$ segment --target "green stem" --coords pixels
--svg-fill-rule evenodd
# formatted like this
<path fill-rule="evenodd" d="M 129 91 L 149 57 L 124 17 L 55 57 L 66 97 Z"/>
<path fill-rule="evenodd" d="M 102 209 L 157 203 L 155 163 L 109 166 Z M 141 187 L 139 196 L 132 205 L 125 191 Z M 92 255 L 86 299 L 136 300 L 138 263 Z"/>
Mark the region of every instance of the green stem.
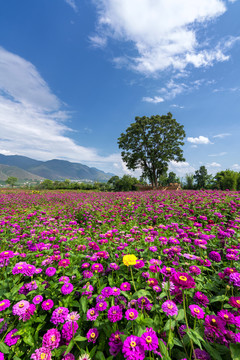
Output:
<path fill-rule="evenodd" d="M 136 288 L 133 276 L 132 267 L 130 267 L 131 275 L 132 279 L 135 292 L 137 291 Z"/>
<path fill-rule="evenodd" d="M 190 329 L 189 328 L 187 317 L 186 308 L 185 297 L 184 290 L 182 290 L 183 298 L 183 304 L 184 312 L 185 320 L 188 333 Z M 191 338 L 189 336 L 191 347 L 190 360 L 191 358 L 191 354 L 193 351 L 194 360 L 197 360 L 194 348 L 193 342 Z"/>

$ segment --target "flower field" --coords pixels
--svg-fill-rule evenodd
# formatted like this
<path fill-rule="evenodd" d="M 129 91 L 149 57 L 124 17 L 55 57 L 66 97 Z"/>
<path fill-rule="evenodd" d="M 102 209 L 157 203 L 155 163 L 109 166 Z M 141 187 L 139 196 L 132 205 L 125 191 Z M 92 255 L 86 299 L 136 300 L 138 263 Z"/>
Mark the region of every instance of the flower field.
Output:
<path fill-rule="evenodd" d="M 69 360 L 101 360 L 122 359 L 131 360 L 156 359 L 240 360 L 240 192 L 195 191 L 159 192 L 103 193 L 8 191 L 2 190 L 0 194 L 0 359 Z"/>

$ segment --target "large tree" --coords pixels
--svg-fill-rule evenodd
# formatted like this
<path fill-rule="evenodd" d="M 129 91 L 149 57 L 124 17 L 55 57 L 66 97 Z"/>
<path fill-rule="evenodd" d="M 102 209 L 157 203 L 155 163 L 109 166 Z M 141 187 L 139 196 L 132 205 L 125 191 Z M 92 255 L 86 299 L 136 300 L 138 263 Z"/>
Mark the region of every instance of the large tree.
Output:
<path fill-rule="evenodd" d="M 159 177 L 167 171 L 169 162 L 173 160 L 177 162 L 186 160 L 183 157 L 183 151 L 181 148 L 184 144 L 183 140 L 185 136 L 185 132 L 182 125 L 172 118 L 172 114 L 168 113 L 167 115 L 159 115 L 148 117 L 136 117 L 135 120 L 118 139 L 119 148 L 123 150 L 121 153 L 123 161 L 125 162 L 128 169 L 135 170 L 141 168 L 144 176 L 147 177 L 153 186 L 157 186 Z"/>
<path fill-rule="evenodd" d="M 17 182 L 18 181 L 17 177 L 11 176 L 9 177 L 8 178 L 5 182 L 10 185 L 11 185 L 12 189 L 13 187 Z"/>

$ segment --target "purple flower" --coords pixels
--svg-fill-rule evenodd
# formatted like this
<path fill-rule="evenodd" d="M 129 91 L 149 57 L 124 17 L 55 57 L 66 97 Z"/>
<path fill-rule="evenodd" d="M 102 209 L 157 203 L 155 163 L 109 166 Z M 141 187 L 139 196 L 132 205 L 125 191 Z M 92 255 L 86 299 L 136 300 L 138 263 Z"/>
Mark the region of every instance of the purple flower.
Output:
<path fill-rule="evenodd" d="M 75 360 L 75 356 L 73 354 L 69 353 L 67 355 L 63 356 L 62 360 Z"/>
<path fill-rule="evenodd" d="M 205 312 L 197 305 L 189 305 L 189 308 L 191 312 L 191 315 L 194 317 L 198 317 L 196 318 L 200 319 L 204 318 Z"/>
<path fill-rule="evenodd" d="M 87 311 L 87 315 L 86 313 L 87 320 L 95 321 L 99 315 L 98 310 L 97 312 L 95 308 L 91 308 Z"/>
<path fill-rule="evenodd" d="M 211 360 L 211 356 L 205 351 L 200 349 L 195 349 L 195 355 L 198 360 Z M 192 356 L 193 360 L 195 358 L 193 354 Z"/>
<path fill-rule="evenodd" d="M 75 321 L 79 320 L 80 316 L 77 312 L 72 312 L 68 314 L 66 318 L 66 321 Z"/>
<path fill-rule="evenodd" d="M 152 306 L 152 305 L 147 297 L 140 297 L 137 301 L 139 308 L 149 310 L 151 310 Z"/>
<path fill-rule="evenodd" d="M 95 343 L 97 339 L 99 334 L 97 329 L 95 328 L 93 328 L 89 330 L 86 336 L 88 340 L 88 342 L 92 342 Z"/>
<path fill-rule="evenodd" d="M 67 308 L 63 307 L 59 307 L 53 311 L 52 316 L 50 320 L 54 325 L 57 325 L 59 323 L 64 323 L 69 312 L 69 310 Z"/>
<path fill-rule="evenodd" d="M 123 291 L 130 291 L 131 289 L 131 284 L 127 282 L 125 282 L 120 285 L 120 289 Z"/>
<path fill-rule="evenodd" d="M 125 314 L 125 318 L 128 320 L 132 320 L 131 321 L 136 319 L 138 316 L 138 311 L 135 309 L 133 308 L 131 308 L 127 310 Z"/>
<path fill-rule="evenodd" d="M 98 273 L 100 273 L 104 271 L 104 269 L 101 263 L 95 263 L 97 264 L 93 264 L 91 267 L 91 271 Z"/>
<path fill-rule="evenodd" d="M 50 349 L 45 347 L 41 347 L 41 348 L 34 350 L 36 351 L 32 354 L 30 358 L 34 360 L 43 360 L 41 359 L 47 360 L 51 360 L 52 356 L 51 358 L 51 351 Z"/>
<path fill-rule="evenodd" d="M 56 268 L 52 267 L 48 267 L 45 272 L 47 276 L 51 276 L 50 277 L 55 275 L 56 271 Z"/>
<path fill-rule="evenodd" d="M 112 290 L 112 294 L 113 296 L 117 296 L 120 295 L 121 292 L 119 288 L 115 287 L 113 287 Z"/>
<path fill-rule="evenodd" d="M 78 325 L 76 321 L 69 321 L 64 324 L 62 330 L 62 338 L 66 340 L 69 343 L 73 336 L 76 332 L 78 328 Z"/>
<path fill-rule="evenodd" d="M 123 346 L 122 351 L 125 358 L 130 360 L 143 360 L 145 357 L 145 352 L 140 338 L 134 335 L 130 335 L 132 336 L 127 337 L 123 344 Z"/>
<path fill-rule="evenodd" d="M 234 286 L 239 287 L 240 287 L 240 273 L 234 272 L 235 273 L 231 273 L 229 277 L 229 281 L 231 284 L 232 282 Z"/>
<path fill-rule="evenodd" d="M 70 280 L 68 276 L 62 276 L 59 278 L 59 282 L 64 282 L 65 283 L 70 281 L 68 280 Z"/>
<path fill-rule="evenodd" d="M 43 310 L 50 310 L 54 305 L 54 304 L 53 300 L 49 299 L 44 301 L 43 300 L 42 306 L 41 304 Z"/>
<path fill-rule="evenodd" d="M 214 251 L 211 251 L 208 256 L 209 256 L 210 259 L 216 262 L 221 262 L 221 256 L 218 252 Z"/>
<path fill-rule="evenodd" d="M 195 275 L 199 275 L 201 273 L 201 269 L 199 267 L 195 266 L 190 266 L 189 268 L 189 272 L 195 274 Z"/>
<path fill-rule="evenodd" d="M 84 272 L 83 270 L 83 278 L 89 278 L 93 277 L 94 274 L 90 271 L 89 270 L 85 270 Z"/>
<path fill-rule="evenodd" d="M 11 304 L 9 300 L 7 299 L 0 301 L 0 311 L 4 311 L 6 308 L 10 307 Z"/>
<path fill-rule="evenodd" d="M 64 283 L 64 284 L 61 289 L 62 294 L 65 295 L 69 294 L 73 291 L 74 287 L 71 283 Z"/>
<path fill-rule="evenodd" d="M 28 308 L 26 309 L 24 313 L 23 313 L 19 316 L 19 320 L 23 320 L 24 322 L 30 319 L 34 312 L 35 312 L 36 308 L 37 307 L 33 304 L 30 304 Z"/>
<path fill-rule="evenodd" d="M 120 334 L 125 334 L 122 332 L 117 331 L 114 333 L 112 333 L 109 339 L 109 351 L 111 355 L 112 356 L 116 357 L 118 353 L 122 350 L 123 344 L 123 343 L 120 337 Z"/>
<path fill-rule="evenodd" d="M 178 309 L 176 305 L 173 301 L 169 300 L 165 301 L 162 305 L 162 309 L 167 315 L 168 316 L 173 316 L 178 314 Z"/>
<path fill-rule="evenodd" d="M 234 315 L 229 311 L 224 309 L 222 310 L 220 310 L 217 314 L 224 322 L 230 324 L 234 324 L 236 323 Z"/>
<path fill-rule="evenodd" d="M 158 339 L 155 331 L 151 328 L 146 328 L 146 332 L 141 336 L 141 343 L 145 351 L 152 351 L 157 349 L 158 347 Z"/>
<path fill-rule="evenodd" d="M 109 296 L 113 295 L 113 292 L 111 287 L 105 287 L 101 292 L 102 295 L 106 298 L 111 297 Z"/>
<path fill-rule="evenodd" d="M 123 316 L 122 311 L 122 310 L 118 304 L 117 306 L 113 306 L 109 309 L 108 314 L 108 318 L 110 322 L 116 322 L 121 320 Z"/>
<path fill-rule="evenodd" d="M 205 321 L 204 325 L 205 327 L 205 331 L 207 331 L 216 335 L 216 334 L 220 335 L 225 332 L 225 323 L 221 318 L 214 315 L 208 315 L 205 317 Z"/>
<path fill-rule="evenodd" d="M 106 301 L 100 301 L 102 302 L 97 302 L 96 306 L 96 310 L 99 311 L 104 311 L 107 307 L 108 305 Z"/>
<path fill-rule="evenodd" d="M 14 335 L 18 330 L 19 329 L 14 329 L 10 331 L 6 336 L 4 342 L 9 346 L 15 345 L 20 338 L 20 335 L 15 335 L 14 337 Z"/>
<path fill-rule="evenodd" d="M 45 347 L 51 349 L 51 350 L 58 347 L 60 342 L 61 336 L 60 332 L 57 329 L 53 328 L 54 329 L 49 329 L 45 335 L 44 333 L 43 340 L 43 347 Z"/>
<path fill-rule="evenodd" d="M 209 302 L 209 300 L 207 296 L 201 292 L 200 293 L 199 291 L 195 293 L 193 299 L 197 304 L 202 306 L 207 307 L 207 306 Z"/>
<path fill-rule="evenodd" d="M 4 360 L 4 355 L 1 351 L 0 354 L 0 360 Z"/>
<path fill-rule="evenodd" d="M 171 280 L 174 284 L 180 288 L 184 289 L 193 288 L 195 287 L 195 282 L 193 278 L 188 274 L 186 273 L 176 272 L 171 276 Z"/>
<path fill-rule="evenodd" d="M 25 311 L 29 308 L 30 304 L 29 302 L 25 300 L 22 300 L 20 301 L 14 305 L 12 309 L 13 315 L 17 315 L 19 316 L 25 313 Z"/>
<path fill-rule="evenodd" d="M 38 295 L 34 297 L 33 300 L 32 300 L 35 305 L 41 303 L 43 299 L 44 298 L 40 295 Z"/>

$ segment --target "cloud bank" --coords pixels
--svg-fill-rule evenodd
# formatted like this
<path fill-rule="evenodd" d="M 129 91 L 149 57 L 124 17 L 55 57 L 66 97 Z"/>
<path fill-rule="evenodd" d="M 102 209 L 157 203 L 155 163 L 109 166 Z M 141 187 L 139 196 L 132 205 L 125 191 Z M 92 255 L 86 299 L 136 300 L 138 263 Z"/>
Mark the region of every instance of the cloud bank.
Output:
<path fill-rule="evenodd" d="M 189 65 L 199 68 L 213 65 L 216 62 L 221 62 L 229 59 L 228 51 L 240 37 L 230 37 L 222 40 L 218 43 L 201 42 L 198 35 L 198 30 L 203 28 L 207 23 L 216 19 L 227 11 L 226 2 L 219 0 L 146 0 L 93 0 L 97 10 L 97 19 L 96 34 L 89 38 L 98 47 L 102 42 L 105 47 L 108 39 L 120 42 L 126 43 L 131 45 L 131 52 L 115 57 L 115 61 L 118 66 L 126 65 L 132 69 L 143 74 L 152 75 L 169 68 L 182 71 Z"/>

